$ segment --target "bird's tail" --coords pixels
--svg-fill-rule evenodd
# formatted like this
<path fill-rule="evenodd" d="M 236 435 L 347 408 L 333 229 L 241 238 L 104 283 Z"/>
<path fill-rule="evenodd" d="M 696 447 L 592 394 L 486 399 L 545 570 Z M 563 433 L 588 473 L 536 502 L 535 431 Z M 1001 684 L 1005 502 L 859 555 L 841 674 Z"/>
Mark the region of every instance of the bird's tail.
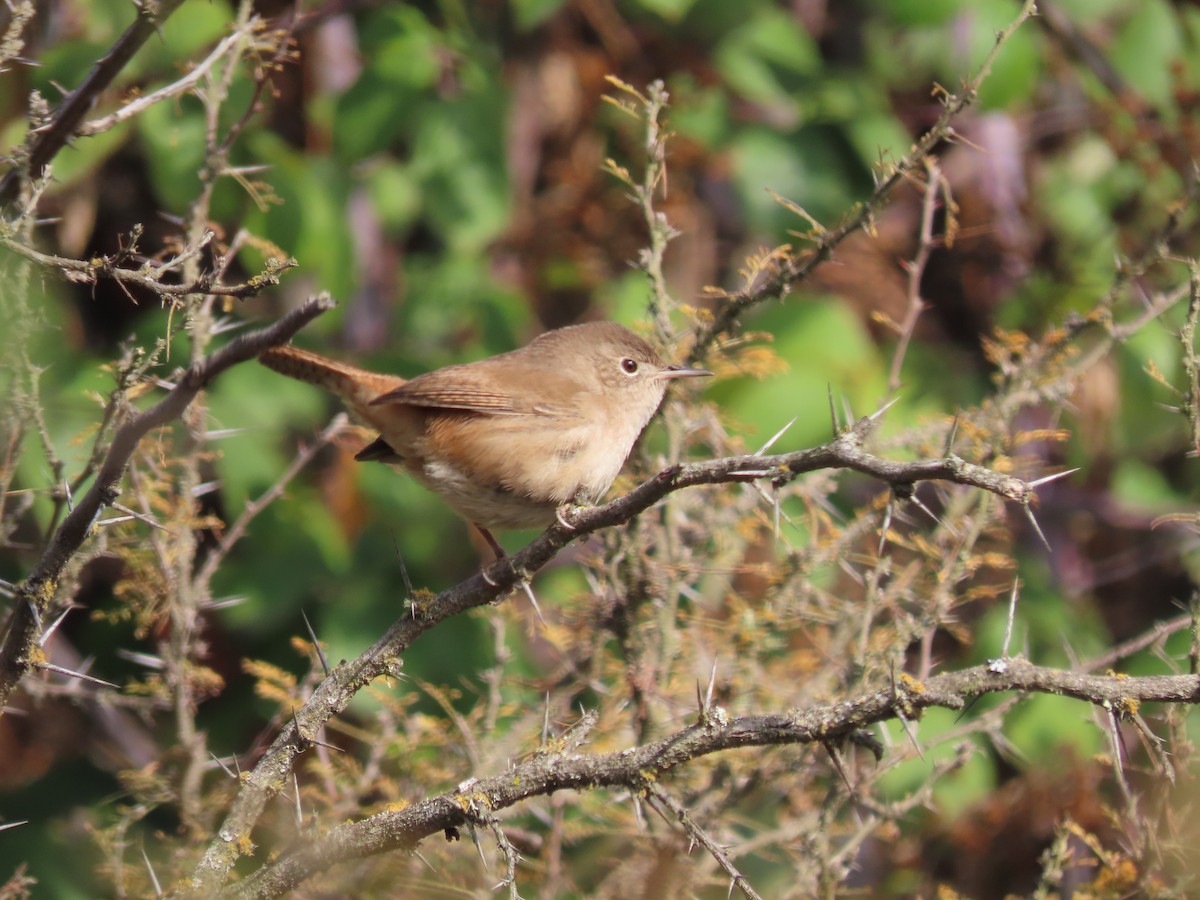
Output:
<path fill-rule="evenodd" d="M 267 349 L 258 359 L 263 365 L 286 376 L 322 387 L 338 396 L 356 412 L 369 406 L 372 400 L 405 384 L 405 379 L 398 376 L 379 374 L 355 367 L 324 356 L 288 345 Z"/>

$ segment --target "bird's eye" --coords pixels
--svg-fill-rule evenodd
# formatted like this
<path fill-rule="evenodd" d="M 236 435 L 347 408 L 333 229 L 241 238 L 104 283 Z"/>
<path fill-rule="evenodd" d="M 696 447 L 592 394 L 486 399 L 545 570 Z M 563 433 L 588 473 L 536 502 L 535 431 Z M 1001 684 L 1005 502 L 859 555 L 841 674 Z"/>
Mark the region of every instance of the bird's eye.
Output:
<path fill-rule="evenodd" d="M 626 374 L 631 375 L 635 374 L 638 370 L 639 366 L 636 360 L 629 358 L 623 358 L 620 363 L 622 369 Z"/>

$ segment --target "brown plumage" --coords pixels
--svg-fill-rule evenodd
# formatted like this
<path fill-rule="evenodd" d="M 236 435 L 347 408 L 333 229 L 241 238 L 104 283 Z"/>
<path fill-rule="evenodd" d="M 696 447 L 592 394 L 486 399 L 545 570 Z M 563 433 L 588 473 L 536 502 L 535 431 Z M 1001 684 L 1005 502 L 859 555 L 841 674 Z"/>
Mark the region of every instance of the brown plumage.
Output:
<path fill-rule="evenodd" d="M 556 507 L 569 503 L 596 503 L 609 488 L 637 439 L 660 404 L 671 378 L 712 374 L 701 370 L 665 365 L 650 344 L 615 323 L 588 323 L 545 333 L 523 348 L 476 362 L 446 367 L 409 379 L 369 372 L 289 345 L 266 351 L 259 360 L 279 373 L 320 386 L 339 396 L 357 419 L 380 432 L 380 438 L 357 454 L 360 460 L 380 460 L 402 466 L 463 516 L 484 529 L 543 526 L 552 521 Z"/>

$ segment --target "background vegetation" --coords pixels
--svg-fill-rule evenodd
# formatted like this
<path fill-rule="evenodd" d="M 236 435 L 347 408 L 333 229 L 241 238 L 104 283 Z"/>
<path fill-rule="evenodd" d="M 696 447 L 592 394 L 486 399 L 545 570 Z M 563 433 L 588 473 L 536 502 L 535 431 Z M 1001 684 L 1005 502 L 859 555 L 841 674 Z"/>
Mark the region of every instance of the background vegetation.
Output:
<path fill-rule="evenodd" d="M 168 891 L 486 897 L 499 882 L 524 896 L 725 896 L 731 882 L 747 896 L 1181 896 L 1196 891 L 1194 610 L 1200 277 L 1194 239 L 1200 8 L 1164 0 L 1043 0 L 1033 18 L 1016 1 L 519 0 L 509 3 L 281 2 L 14 0 L 2 14 L 0 119 L 7 155 L 0 229 L 0 603 L 6 618 L 0 669 L 0 896 L 147 896 Z M 785 457 L 683 470 L 696 483 L 583 514 L 581 532 L 500 536 L 531 570 L 542 619 L 502 565 L 491 588 L 475 575 L 488 555 L 437 498 L 386 468 L 352 461 L 364 439 L 322 393 L 256 366 L 253 351 L 286 340 L 404 376 L 514 348 L 547 327 L 611 317 L 717 372 L 708 384 L 677 386 L 613 492 L 622 497 L 669 464 L 768 451 Z M 104 467 L 125 449 L 130 462 L 111 497 Z"/>

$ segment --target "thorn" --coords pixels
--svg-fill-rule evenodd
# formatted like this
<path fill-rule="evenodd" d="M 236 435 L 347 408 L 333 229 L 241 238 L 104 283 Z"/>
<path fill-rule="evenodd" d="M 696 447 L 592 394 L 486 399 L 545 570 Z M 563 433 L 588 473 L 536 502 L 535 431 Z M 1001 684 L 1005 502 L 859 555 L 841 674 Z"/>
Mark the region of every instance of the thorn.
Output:
<path fill-rule="evenodd" d="M 32 616 L 37 633 L 42 633 L 44 629 L 41 613 L 32 597 L 26 597 L 26 603 Z"/>
<path fill-rule="evenodd" d="M 296 822 L 298 827 L 303 827 L 303 816 L 300 793 L 297 773 L 294 771 L 292 772 L 294 787 L 295 808 Z"/>
<path fill-rule="evenodd" d="M 105 519 L 96 520 L 95 525 L 98 527 L 112 525 L 134 520 L 137 517 L 130 515 L 125 515 L 121 516 L 116 516 Z"/>
<path fill-rule="evenodd" d="M 162 891 L 161 886 L 154 869 L 143 846 L 141 849 L 141 853 L 152 883 L 155 897 L 159 898 L 164 896 Z"/>
<path fill-rule="evenodd" d="M 908 718 L 897 707 L 896 712 L 897 716 L 908 737 L 919 757 L 924 761 L 925 757 L 922 749 L 919 743 L 914 729 Z"/>
<path fill-rule="evenodd" d="M 332 744 L 316 738 L 308 738 L 309 742 L 315 745 L 340 753 L 345 752 L 343 749 Z"/>
<path fill-rule="evenodd" d="M 42 634 L 39 640 L 39 646 L 44 647 L 46 642 L 53 634 L 69 613 L 76 608 L 82 608 L 72 603 L 68 605 L 58 617 Z"/>
<path fill-rule="evenodd" d="M 885 510 L 884 520 L 882 524 L 878 549 L 877 556 L 882 557 L 885 549 L 888 533 L 893 515 L 895 495 L 893 491 L 889 495 Z"/>
<path fill-rule="evenodd" d="M 317 637 L 313 628 L 303 609 L 301 609 L 301 615 L 317 655 L 325 676 L 329 676 L 330 670 L 320 642 Z"/>
<path fill-rule="evenodd" d="M 794 423 L 798 420 L 799 416 L 795 416 L 789 421 L 758 450 L 752 455 L 757 456 L 762 456 L 789 430 Z"/>
<path fill-rule="evenodd" d="M 225 171 L 226 174 L 232 174 L 251 175 L 269 171 L 273 168 L 271 164 L 255 164 L 251 165 L 229 167 Z M 211 231 L 206 237 L 205 244 L 211 240 Z"/>
<path fill-rule="evenodd" d="M 215 323 L 211 330 L 211 334 L 214 336 L 234 331 L 240 330 L 245 328 L 247 323 L 227 318 L 223 318 Z"/>
<path fill-rule="evenodd" d="M 828 399 L 834 438 L 840 434 L 840 424 L 837 415 L 831 383 L 827 383 Z"/>
<path fill-rule="evenodd" d="M 428 867 L 433 871 L 437 871 L 436 867 L 433 866 L 417 849 L 412 849 L 408 851 L 416 856 Z"/>
<path fill-rule="evenodd" d="M 42 669 L 89 682 L 119 691 L 121 690 L 119 685 L 79 672 L 75 671 L 47 662 L 42 662 L 37 664 L 37 668 Z"/>
<path fill-rule="evenodd" d="M 710 710 L 712 706 L 717 670 L 717 658 L 714 657 L 712 668 L 710 673 L 710 677 L 705 699 L 705 709 Z"/>
<path fill-rule="evenodd" d="M 896 396 L 868 417 L 870 421 L 876 421 L 885 413 L 899 401 L 900 397 Z"/>
<path fill-rule="evenodd" d="M 490 866 L 478 835 L 478 831 L 473 823 L 469 823 L 469 830 L 473 841 L 486 871 L 490 871 Z"/>
<path fill-rule="evenodd" d="M 846 394 L 843 394 L 841 399 L 846 422 L 853 424 L 856 420 L 852 405 L 849 398 Z"/>
<path fill-rule="evenodd" d="M 245 428 L 228 428 L 224 429 L 216 429 L 205 432 L 203 436 L 204 440 L 209 441 L 213 441 L 240 435 L 249 431 Z"/>
<path fill-rule="evenodd" d="M 174 536 L 174 532 L 160 523 L 151 516 L 140 513 L 119 503 L 113 502 L 111 506 L 121 512 L 126 514 L 126 518 L 131 517 L 147 524 L 169 535 Z M 108 520 L 110 522 L 127 520 L 124 518 Z"/>
<path fill-rule="evenodd" d="M 1001 652 L 1001 658 L 1008 657 L 1010 644 L 1014 628 L 1015 614 L 1019 594 L 1020 582 L 1019 578 L 1014 578 L 1013 586 L 1010 596 L 1009 608 L 1006 627 Z"/>
<path fill-rule="evenodd" d="M 1022 505 L 1025 514 L 1047 552 L 1053 552 L 1049 543 L 1036 520 L 1028 503 Z"/>
<path fill-rule="evenodd" d="M 544 748 L 548 743 L 549 731 L 550 707 L 550 691 L 545 692 L 545 701 L 541 744 Z"/>
<path fill-rule="evenodd" d="M 202 604 L 205 610 L 217 610 L 231 608 L 240 605 L 246 601 L 247 597 L 234 595 Z"/>
<path fill-rule="evenodd" d="M 893 661 L 891 668 L 890 676 L 891 682 L 892 705 L 895 713 L 920 759 L 925 760 L 924 754 L 912 725 L 904 713 L 900 703 L 896 682 L 895 665 Z"/>
<path fill-rule="evenodd" d="M 28 824 L 29 820 L 22 820 L 0 824 L 0 831 L 2 831 L 18 827 L 23 825 Z"/>
<path fill-rule="evenodd" d="M 221 484 L 220 480 L 211 480 L 213 481 L 204 482 L 195 486 L 192 490 L 192 494 L 193 498 L 197 498 L 213 492 L 219 489 Z"/>
<path fill-rule="evenodd" d="M 239 777 L 223 763 L 215 754 L 210 751 L 210 755 L 213 759 L 229 777 L 236 780 Z"/>
<path fill-rule="evenodd" d="M 528 597 L 539 619 L 544 628 L 547 624 L 543 616 L 537 600 L 528 581 L 521 581 L 520 586 Z"/>
<path fill-rule="evenodd" d="M 961 417 L 961 413 L 956 413 L 953 420 L 944 448 L 942 456 L 947 457 L 952 455 L 954 443 L 956 439 Z"/>
<path fill-rule="evenodd" d="M 914 493 L 909 499 L 911 503 L 918 507 L 922 511 L 928 515 L 935 523 L 944 529 L 953 536 L 958 536 L 955 529 L 943 521 L 926 506 Z"/>
<path fill-rule="evenodd" d="M 1025 484 L 1028 489 L 1032 490 L 1044 484 L 1063 478 L 1081 470 L 1077 467 L 1044 477 Z"/>
<path fill-rule="evenodd" d="M 856 796 L 857 793 L 848 776 L 845 770 L 840 757 L 834 745 L 827 741 L 823 741 L 822 745 L 828 754 L 835 769 L 845 786 L 848 792 L 852 796 Z"/>

